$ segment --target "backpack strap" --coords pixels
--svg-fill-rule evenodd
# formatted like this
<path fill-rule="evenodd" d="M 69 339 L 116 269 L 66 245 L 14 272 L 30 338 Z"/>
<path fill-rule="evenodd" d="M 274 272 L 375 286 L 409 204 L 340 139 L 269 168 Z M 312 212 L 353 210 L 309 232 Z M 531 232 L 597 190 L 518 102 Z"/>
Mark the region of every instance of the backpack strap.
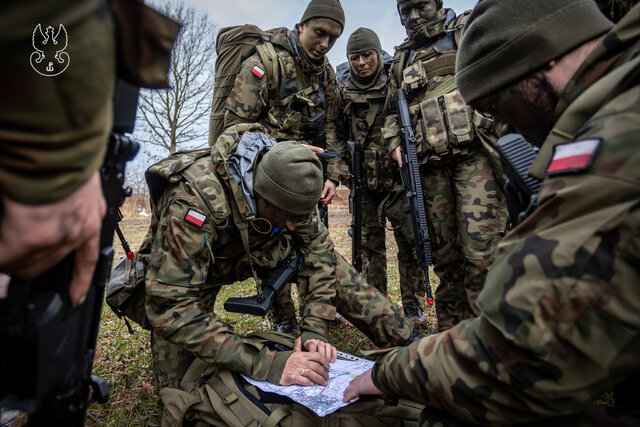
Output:
<path fill-rule="evenodd" d="M 264 427 L 274 427 L 279 426 L 280 422 L 285 418 L 291 415 L 292 412 L 291 405 L 282 405 L 270 414 L 267 419 L 262 425 Z"/>
<path fill-rule="evenodd" d="M 225 404 L 234 414 L 242 424 L 243 426 L 247 427 L 253 425 L 260 425 L 258 421 L 252 417 L 242 404 L 237 394 L 229 389 L 219 376 L 213 375 L 207 382 L 215 391 L 220 397 Z"/>
<path fill-rule="evenodd" d="M 278 80 L 277 82 L 279 63 L 280 60 L 273 45 L 269 40 L 265 40 L 262 44 L 256 46 L 256 51 L 261 61 L 265 66 L 265 70 L 267 74 L 267 79 L 272 90 L 277 92 Z"/>

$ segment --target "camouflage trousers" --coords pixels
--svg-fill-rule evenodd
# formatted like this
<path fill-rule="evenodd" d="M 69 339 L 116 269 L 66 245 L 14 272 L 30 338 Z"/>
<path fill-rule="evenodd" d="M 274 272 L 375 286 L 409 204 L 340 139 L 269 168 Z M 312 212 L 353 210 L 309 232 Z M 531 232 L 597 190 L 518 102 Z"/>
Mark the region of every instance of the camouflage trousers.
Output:
<path fill-rule="evenodd" d="M 375 345 L 381 348 L 395 347 L 404 345 L 414 329 L 413 325 L 396 306 L 374 287 L 367 284 L 362 275 L 355 270 L 342 256 L 336 253 L 337 258 L 336 275 L 336 296 L 334 302 L 337 311 L 372 340 Z M 176 387 L 195 358 L 194 354 L 171 343 L 152 331 L 151 342 L 153 360 L 154 380 L 159 387 Z M 300 311 L 304 313 L 304 298 L 300 297 Z"/>
<path fill-rule="evenodd" d="M 362 222 L 362 247 L 363 269 L 367 283 L 368 283 L 387 295 L 387 262 L 385 228 L 378 220 L 378 206 L 387 194 L 383 192 L 376 192 L 363 189 L 361 202 Z M 398 249 L 398 266 L 400 278 L 400 286 L 403 308 L 421 308 L 425 295 L 424 275 L 422 269 L 418 266 L 413 245 L 408 242 L 402 233 L 394 231 L 394 236 Z"/>
<path fill-rule="evenodd" d="M 487 157 L 482 151 L 477 150 L 446 164 L 429 163 L 421 168 L 422 182 L 431 241 L 434 269 L 440 280 L 435 296 L 439 331 L 449 329 L 462 320 L 479 314 L 476 302 L 478 295 L 482 289 L 488 268 L 493 260 L 497 245 L 505 234 L 507 221 L 506 212 L 506 202 Z"/>

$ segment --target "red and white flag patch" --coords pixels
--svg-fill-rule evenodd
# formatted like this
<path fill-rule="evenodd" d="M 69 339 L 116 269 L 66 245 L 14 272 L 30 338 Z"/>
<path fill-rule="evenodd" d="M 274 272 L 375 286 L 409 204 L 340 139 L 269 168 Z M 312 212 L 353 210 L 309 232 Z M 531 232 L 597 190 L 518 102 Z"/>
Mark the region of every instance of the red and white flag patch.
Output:
<path fill-rule="evenodd" d="M 252 68 L 251 72 L 260 79 L 264 76 L 265 72 L 263 69 L 256 65 Z"/>
<path fill-rule="evenodd" d="M 206 221 L 208 217 L 204 214 L 193 209 L 190 209 L 187 213 L 185 217 L 185 221 L 194 225 L 200 228 L 201 228 Z"/>
<path fill-rule="evenodd" d="M 601 139 L 589 139 L 585 140 L 559 144 L 555 146 L 552 158 L 546 171 L 546 175 L 552 175 L 570 172 L 578 172 L 586 169 L 591 165 L 602 141 Z"/>

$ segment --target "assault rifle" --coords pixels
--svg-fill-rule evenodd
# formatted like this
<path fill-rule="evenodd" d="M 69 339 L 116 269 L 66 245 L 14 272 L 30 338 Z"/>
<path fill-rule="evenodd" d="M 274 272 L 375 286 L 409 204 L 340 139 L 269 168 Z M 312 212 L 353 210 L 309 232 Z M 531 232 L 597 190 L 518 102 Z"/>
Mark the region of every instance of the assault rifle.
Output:
<path fill-rule="evenodd" d="M 0 407 L 18 410 L 29 413 L 29 425 L 50 425 L 83 426 L 90 390 L 93 389 L 93 398 L 103 404 L 108 399 L 109 391 L 104 380 L 91 374 L 99 327 L 104 291 L 111 270 L 113 255 L 112 245 L 118 210 L 131 190 L 123 188 L 126 162 L 134 157 L 140 145 L 129 138 L 114 132 L 110 137 L 104 162 L 101 169 L 102 187 L 107 206 L 100 236 L 100 255 L 85 302 L 76 306 L 70 303 L 68 292 L 73 266 L 73 255 L 69 256 L 57 265 L 33 280 L 22 280 L 12 276 L 9 284 L 7 298 L 0 300 L 0 393 Z M 132 129 L 136 108 L 130 122 Z M 137 103 L 137 88 L 134 97 Z"/>
<path fill-rule="evenodd" d="M 426 288 L 427 304 L 433 304 L 433 300 L 429 277 L 429 267 L 432 263 L 430 240 L 428 232 L 424 201 L 416 149 L 416 138 L 412 127 L 408 104 L 405 92 L 402 88 L 397 91 L 395 98 L 400 127 L 402 159 L 401 176 L 402 185 L 406 190 L 406 195 L 408 199 L 408 206 L 404 209 L 411 212 L 417 260 L 424 271 Z"/>
<path fill-rule="evenodd" d="M 507 200 L 510 221 L 513 227 L 517 225 L 530 214 L 537 204 L 537 197 L 541 181 L 528 175 L 528 171 L 536 157 L 539 150 L 531 145 L 519 134 L 507 134 L 499 139 L 497 143 L 497 148 L 500 155 L 502 165 L 508 180 L 504 185 L 504 189 Z"/>
<path fill-rule="evenodd" d="M 296 248 L 291 256 L 279 261 L 271 275 L 262 285 L 261 291 L 256 295 L 249 297 L 234 297 L 228 298 L 224 305 L 224 309 L 229 312 L 249 314 L 259 316 L 265 316 L 274 301 L 275 297 L 301 268 L 304 260 L 302 253 Z"/>
<path fill-rule="evenodd" d="M 352 264 L 358 272 L 362 272 L 362 214 L 361 210 L 362 194 L 362 159 L 363 155 L 362 144 L 356 141 L 347 141 L 351 152 L 351 187 L 349 204 L 352 215 L 352 220 L 349 232 L 352 238 Z"/>
<path fill-rule="evenodd" d="M 327 181 L 328 177 L 327 170 L 327 160 L 340 156 L 335 152 L 326 150 L 327 146 L 326 141 L 326 135 L 324 123 L 324 112 L 320 112 L 313 115 L 307 122 L 305 128 L 312 133 L 313 144 L 312 145 L 323 149 L 324 151 L 316 154 L 321 160 L 323 171 L 323 183 Z M 321 220 L 326 227 L 328 227 L 328 208 L 327 203 L 320 201 L 318 205 Z"/>

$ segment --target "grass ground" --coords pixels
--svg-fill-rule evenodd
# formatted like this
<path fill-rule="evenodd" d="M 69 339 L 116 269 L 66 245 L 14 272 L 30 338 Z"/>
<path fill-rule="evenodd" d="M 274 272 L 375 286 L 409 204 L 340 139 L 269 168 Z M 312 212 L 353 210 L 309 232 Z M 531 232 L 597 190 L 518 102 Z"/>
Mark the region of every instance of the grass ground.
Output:
<path fill-rule="evenodd" d="M 87 426 L 147 426 L 159 424 L 162 408 L 157 391 L 152 382 L 151 359 L 149 333 L 132 323 L 135 334 L 130 334 L 123 320 L 119 319 L 105 303 L 94 366 L 94 374 L 103 377 L 107 382 L 111 391 L 110 401 L 103 405 L 91 403 L 87 416 Z M 225 312 L 223 302 L 230 296 L 248 296 L 255 292 L 252 280 L 224 287 L 217 299 L 215 311 L 221 320 L 233 326 L 236 332 L 241 334 L 270 328 L 269 322 L 264 318 Z M 330 233 L 338 252 L 350 260 L 351 240 L 347 233 L 350 219 L 346 202 L 348 194 L 343 188 L 330 207 Z M 124 218 L 120 225 L 132 249 L 137 250 L 146 233 L 150 218 L 140 215 L 147 203 L 140 200 L 131 200 L 123 208 Z M 332 326 L 329 340 L 340 350 L 360 356 L 362 351 L 373 349 L 373 345 L 367 337 L 355 328 L 345 323 Z M 396 248 L 392 233 L 387 232 L 389 298 L 398 305 L 401 301 L 398 279 Z M 435 309 L 427 309 L 428 324 L 425 334 L 435 330 Z M 124 255 L 119 242 L 115 241 L 116 260 Z"/>

